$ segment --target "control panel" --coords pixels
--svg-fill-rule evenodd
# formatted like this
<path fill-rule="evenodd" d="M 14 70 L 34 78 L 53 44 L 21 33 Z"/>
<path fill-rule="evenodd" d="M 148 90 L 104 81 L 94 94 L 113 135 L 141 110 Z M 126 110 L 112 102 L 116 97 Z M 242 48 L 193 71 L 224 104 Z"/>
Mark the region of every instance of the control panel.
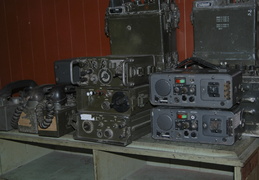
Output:
<path fill-rule="evenodd" d="M 87 111 L 80 111 L 77 117 L 76 130 L 73 138 L 81 140 L 94 141 L 111 144 L 122 145 L 124 146 L 130 143 L 135 139 L 140 137 L 150 132 L 150 110 L 146 110 L 135 115 L 131 115 L 129 116 L 112 114 L 104 113 L 94 113 Z"/>
<path fill-rule="evenodd" d="M 116 56 L 94 57 L 86 57 L 78 58 L 71 60 L 70 65 L 70 73 L 71 83 L 75 85 L 84 86 L 92 86 L 96 87 L 103 86 L 115 87 L 119 88 L 124 87 L 131 87 L 140 85 L 147 84 L 149 75 L 155 71 L 155 67 L 156 63 L 155 57 L 151 55 L 148 56 L 144 55 L 137 56 Z M 75 66 L 79 66 L 79 78 L 76 77 L 74 72 Z"/>
<path fill-rule="evenodd" d="M 122 89 L 120 90 L 106 87 L 96 88 L 91 88 L 81 87 L 77 88 L 77 109 L 81 111 L 86 111 L 106 113 L 124 114 L 131 115 L 142 111 L 151 108 L 151 105 L 149 101 L 149 85 L 142 85 L 144 86 L 139 86 L 127 89 Z"/>
<path fill-rule="evenodd" d="M 232 110 L 221 110 L 187 109 L 182 109 L 166 108 L 160 107 L 162 108 L 153 108 L 151 118 L 153 127 L 152 132 L 152 136 L 154 139 L 158 139 L 174 141 L 193 142 L 209 143 L 214 144 L 219 144 L 232 145 L 240 135 L 244 126 L 244 122 L 242 118 L 242 110 L 238 109 Z"/>
<path fill-rule="evenodd" d="M 153 73 L 150 77 L 150 100 L 151 104 L 156 105 L 174 106 L 181 107 L 194 107 L 215 108 L 228 109 L 230 108 L 240 101 L 242 94 L 242 75 L 240 71 L 223 72 L 219 72 L 214 70 L 208 71 L 209 70 L 203 71 L 189 71 L 177 71 L 158 73 Z"/>

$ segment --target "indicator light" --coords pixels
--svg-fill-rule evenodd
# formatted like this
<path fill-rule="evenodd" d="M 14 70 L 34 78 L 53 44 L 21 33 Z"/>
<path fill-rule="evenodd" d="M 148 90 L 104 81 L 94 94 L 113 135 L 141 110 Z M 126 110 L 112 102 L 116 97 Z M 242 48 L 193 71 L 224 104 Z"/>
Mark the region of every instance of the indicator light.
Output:
<path fill-rule="evenodd" d="M 187 119 L 188 115 L 187 117 L 187 114 L 178 114 L 177 117 L 179 119 Z"/>
<path fill-rule="evenodd" d="M 186 83 L 186 82 L 185 78 L 176 78 L 175 81 L 176 84 L 182 84 Z"/>

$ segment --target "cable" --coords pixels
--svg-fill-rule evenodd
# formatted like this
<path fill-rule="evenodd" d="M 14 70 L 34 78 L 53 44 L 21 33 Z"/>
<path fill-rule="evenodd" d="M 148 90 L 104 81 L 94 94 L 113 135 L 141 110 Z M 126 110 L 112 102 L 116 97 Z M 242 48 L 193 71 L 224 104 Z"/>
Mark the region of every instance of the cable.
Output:
<path fill-rule="evenodd" d="M 217 70 L 220 69 L 220 66 L 215 65 L 200 58 L 196 57 L 192 57 L 188 58 L 179 63 L 176 67 L 176 69 L 183 68 L 185 68 L 190 67 L 194 65 L 198 65 L 204 68 L 208 68 Z"/>

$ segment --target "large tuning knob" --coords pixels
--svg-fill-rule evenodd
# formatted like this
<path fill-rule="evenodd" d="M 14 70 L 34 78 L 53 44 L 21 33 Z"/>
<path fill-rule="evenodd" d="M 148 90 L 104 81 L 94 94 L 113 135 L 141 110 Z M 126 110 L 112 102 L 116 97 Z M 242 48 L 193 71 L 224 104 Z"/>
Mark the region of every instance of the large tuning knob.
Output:
<path fill-rule="evenodd" d="M 128 96 L 126 95 L 122 92 L 116 92 L 112 97 L 112 102 L 110 106 L 118 112 L 123 112 L 121 113 L 128 111 L 128 110 L 130 107 Z"/>

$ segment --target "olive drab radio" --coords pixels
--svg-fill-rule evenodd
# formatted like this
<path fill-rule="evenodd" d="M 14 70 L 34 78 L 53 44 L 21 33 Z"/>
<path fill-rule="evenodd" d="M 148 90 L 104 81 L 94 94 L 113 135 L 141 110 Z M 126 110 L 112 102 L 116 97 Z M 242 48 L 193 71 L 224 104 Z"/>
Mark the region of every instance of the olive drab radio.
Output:
<path fill-rule="evenodd" d="M 149 85 L 138 86 L 133 88 L 125 89 L 116 89 L 108 87 L 92 88 L 77 88 L 77 109 L 80 111 L 86 111 L 106 113 L 120 114 L 129 115 L 133 115 L 135 114 L 151 108 L 149 101 Z"/>
<path fill-rule="evenodd" d="M 74 138 L 80 140 L 94 141 L 97 142 L 112 144 L 123 146 L 130 144 L 134 140 L 150 132 L 151 127 L 150 124 L 150 110 L 145 110 L 141 112 L 134 115 L 115 114 L 109 113 L 95 113 L 87 111 L 80 111 L 77 116 L 77 121 L 75 125 L 76 129 L 77 129 L 74 134 Z"/>
<path fill-rule="evenodd" d="M 258 65 L 257 58 L 258 60 L 258 37 L 257 33 L 258 23 L 257 16 L 258 18 L 258 9 L 257 0 L 236 1 L 236 3 L 232 3 L 226 0 L 196 0 L 193 4 L 192 20 L 194 29 L 194 56 L 204 59 L 216 64 L 225 63 L 229 64 L 231 66 L 238 64 L 242 66 L 246 65 L 251 66 Z"/>
<path fill-rule="evenodd" d="M 106 26 L 105 31 L 110 40 L 111 51 L 113 55 L 129 55 L 152 54 L 156 55 L 158 58 L 158 62 L 157 71 L 162 70 L 165 68 L 169 68 L 177 62 L 178 58 L 176 47 L 176 29 L 178 26 L 179 18 L 180 14 L 178 9 L 174 2 L 170 0 L 149 0 L 141 1 L 137 0 L 133 1 L 125 0 L 110 0 L 110 4 L 106 12 Z"/>
<path fill-rule="evenodd" d="M 242 81 L 243 95 L 239 106 L 244 109 L 243 114 L 245 121 L 245 126 L 246 126 L 244 134 L 254 136 L 259 136 L 258 127 L 259 109 L 257 97 L 258 95 L 258 44 L 259 40 L 258 31 L 258 0 L 247 0 L 243 1 L 239 0 L 234 1 L 220 0 L 206 0 L 196 0 L 193 4 L 192 20 L 194 29 L 194 56 L 202 58 L 214 64 L 220 64 L 228 68 L 240 70 L 242 71 Z"/>
<path fill-rule="evenodd" d="M 115 56 L 93 57 L 85 57 L 77 58 L 71 61 L 70 66 L 70 71 L 71 83 L 75 85 L 83 86 L 102 87 L 104 86 L 116 88 L 124 88 L 137 86 L 147 84 L 149 75 L 155 71 L 156 60 L 154 55 L 138 55 L 140 56 L 134 55 L 136 56 Z M 79 80 L 74 79 L 74 72 L 75 66 L 79 66 Z"/>

